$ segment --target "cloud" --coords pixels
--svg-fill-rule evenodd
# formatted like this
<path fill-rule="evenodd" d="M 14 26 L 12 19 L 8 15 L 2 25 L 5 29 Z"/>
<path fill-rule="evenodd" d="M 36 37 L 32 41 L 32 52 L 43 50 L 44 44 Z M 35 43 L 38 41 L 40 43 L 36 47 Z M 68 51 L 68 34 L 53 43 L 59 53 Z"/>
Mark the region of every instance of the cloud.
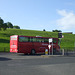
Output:
<path fill-rule="evenodd" d="M 65 10 L 57 10 L 58 14 L 61 15 L 61 18 L 57 20 L 58 27 L 61 29 L 65 29 L 64 30 L 75 28 L 75 14 L 71 11 L 72 12 L 68 12 Z"/>

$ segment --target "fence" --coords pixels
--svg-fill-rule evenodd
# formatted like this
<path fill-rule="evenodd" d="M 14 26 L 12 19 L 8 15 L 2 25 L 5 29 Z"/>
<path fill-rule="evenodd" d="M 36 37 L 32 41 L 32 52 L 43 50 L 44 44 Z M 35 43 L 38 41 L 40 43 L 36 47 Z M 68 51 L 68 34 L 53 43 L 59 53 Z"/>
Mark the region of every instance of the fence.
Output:
<path fill-rule="evenodd" d="M 63 47 L 60 49 L 64 49 L 66 52 L 66 50 L 73 51 L 75 50 L 75 47 Z"/>
<path fill-rule="evenodd" d="M 75 56 L 75 47 L 63 47 L 60 51 L 61 54 L 63 49 L 64 51 L 64 55 L 71 56 L 69 55 L 74 56 Z"/>
<path fill-rule="evenodd" d="M 9 52 L 10 48 L 8 47 L 0 47 L 0 52 Z"/>
<path fill-rule="evenodd" d="M 58 56 L 60 54 L 61 55 L 64 48 L 64 55 L 70 56 L 71 54 L 71 56 L 75 56 L 75 47 L 64 47 L 60 49 L 60 53 L 57 53 Z M 9 52 L 10 50 L 10 48 L 8 47 L 0 47 L 0 52 Z"/>

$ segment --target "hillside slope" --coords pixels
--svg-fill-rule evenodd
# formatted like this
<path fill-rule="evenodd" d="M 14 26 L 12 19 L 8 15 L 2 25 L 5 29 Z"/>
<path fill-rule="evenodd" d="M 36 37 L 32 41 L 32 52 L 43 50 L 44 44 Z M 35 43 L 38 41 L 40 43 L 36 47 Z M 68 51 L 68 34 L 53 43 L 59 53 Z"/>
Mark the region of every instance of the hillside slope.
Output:
<path fill-rule="evenodd" d="M 9 49 L 10 42 L 9 44 L 10 40 L 10 36 L 13 35 L 21 35 L 32 36 L 36 36 L 49 37 L 56 37 L 57 38 L 58 37 L 58 33 L 54 32 L 42 31 L 30 30 L 16 29 L 8 29 L 5 31 L 0 31 L 0 48 L 8 47 Z M 75 34 L 68 34 L 64 33 L 63 36 L 64 34 L 64 38 L 62 38 L 61 44 L 61 48 L 68 47 L 66 48 L 73 47 L 74 47 L 75 38 Z"/>

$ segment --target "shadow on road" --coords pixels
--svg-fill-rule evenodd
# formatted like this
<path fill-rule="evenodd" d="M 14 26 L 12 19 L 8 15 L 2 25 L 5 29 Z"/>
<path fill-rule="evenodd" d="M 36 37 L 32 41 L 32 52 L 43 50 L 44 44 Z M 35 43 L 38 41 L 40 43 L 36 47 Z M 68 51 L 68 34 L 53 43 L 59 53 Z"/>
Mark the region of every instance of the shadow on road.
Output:
<path fill-rule="evenodd" d="M 6 61 L 11 60 L 13 59 L 2 57 L 0 57 L 0 61 Z"/>
<path fill-rule="evenodd" d="M 45 54 L 37 54 L 33 55 L 29 54 L 17 54 L 20 56 L 40 56 Z"/>

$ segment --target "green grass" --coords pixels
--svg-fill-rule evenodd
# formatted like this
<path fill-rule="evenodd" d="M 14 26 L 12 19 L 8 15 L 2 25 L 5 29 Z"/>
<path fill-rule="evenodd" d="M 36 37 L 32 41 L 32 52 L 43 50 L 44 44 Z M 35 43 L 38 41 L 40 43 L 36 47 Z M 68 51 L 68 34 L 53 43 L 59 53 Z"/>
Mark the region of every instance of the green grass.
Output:
<path fill-rule="evenodd" d="M 10 36 L 13 35 L 19 35 L 32 36 L 36 36 L 49 37 L 53 37 L 57 38 L 58 37 L 58 33 L 54 32 L 42 31 L 30 30 L 16 29 L 8 29 L 5 31 L 0 31 L 0 51 L 2 47 L 3 49 L 5 47 L 6 48 L 10 48 L 10 42 L 9 44 L 10 40 Z M 65 48 L 63 47 L 69 48 L 74 47 L 75 38 L 75 34 L 70 34 L 64 33 L 63 36 L 64 34 L 64 38 L 62 38 L 61 43 L 61 48 Z"/>

